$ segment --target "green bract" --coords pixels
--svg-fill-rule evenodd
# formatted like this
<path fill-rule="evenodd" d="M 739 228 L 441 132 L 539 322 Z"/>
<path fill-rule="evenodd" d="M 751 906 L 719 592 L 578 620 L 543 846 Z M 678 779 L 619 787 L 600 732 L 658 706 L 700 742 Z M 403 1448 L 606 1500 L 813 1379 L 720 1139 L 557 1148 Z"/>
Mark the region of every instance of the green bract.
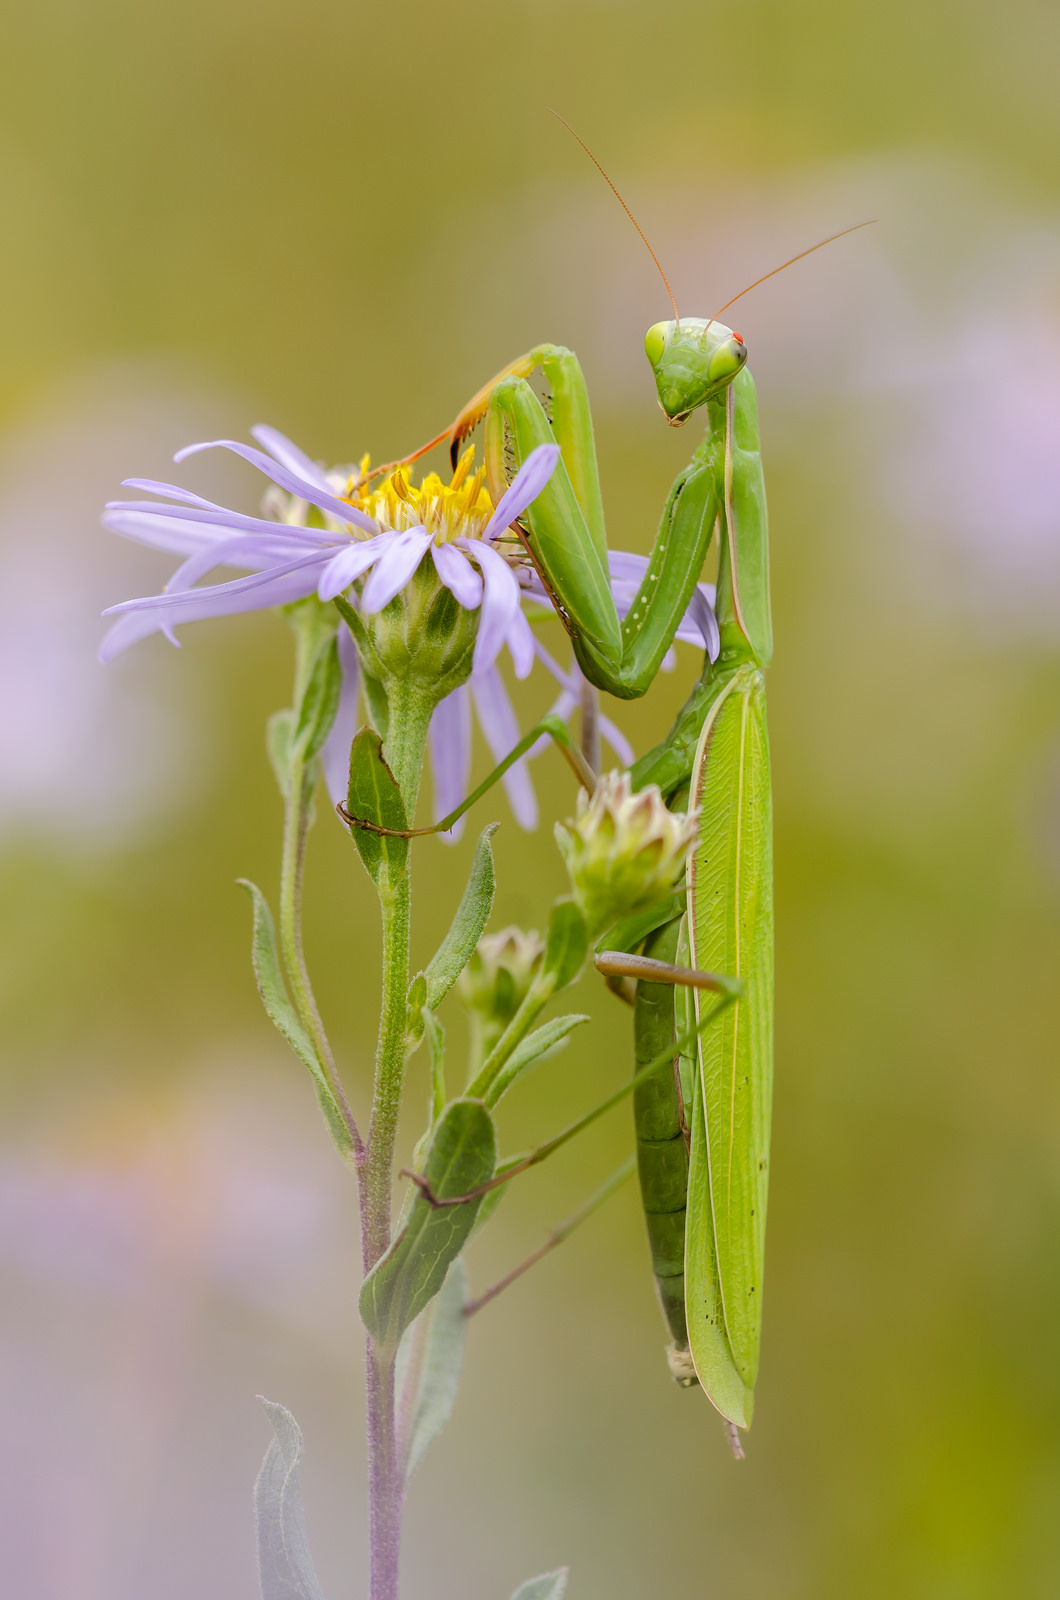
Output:
<path fill-rule="evenodd" d="M 627 773 L 613 772 L 604 775 L 591 798 L 580 790 L 575 819 L 555 826 L 555 837 L 565 860 L 575 898 L 594 939 L 619 919 L 635 915 L 667 897 L 683 872 L 688 853 L 696 837 L 697 814 L 686 815 L 668 810 L 658 789 L 652 785 L 635 794 Z"/>

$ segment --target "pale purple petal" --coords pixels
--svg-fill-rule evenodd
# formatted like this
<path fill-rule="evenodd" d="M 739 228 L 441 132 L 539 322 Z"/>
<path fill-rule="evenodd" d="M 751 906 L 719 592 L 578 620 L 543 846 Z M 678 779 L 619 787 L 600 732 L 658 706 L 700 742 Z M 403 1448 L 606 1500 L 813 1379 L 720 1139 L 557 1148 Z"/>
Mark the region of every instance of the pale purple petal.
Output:
<path fill-rule="evenodd" d="M 468 794 L 471 766 L 471 703 L 467 687 L 465 683 L 453 691 L 440 702 L 433 714 L 429 731 L 429 748 L 431 762 L 433 815 L 436 823 L 460 804 Z M 447 842 L 455 843 L 463 833 L 464 821 L 463 817 L 450 829 L 439 836 Z"/>
<path fill-rule="evenodd" d="M 407 584 L 418 567 L 432 536 L 425 528 L 419 527 L 392 534 L 362 593 L 362 610 L 369 614 L 380 611 Z"/>
<path fill-rule="evenodd" d="M 122 486 L 132 488 L 175 499 L 199 508 L 224 512 L 224 508 L 180 486 L 157 480 L 138 478 L 130 478 L 122 481 Z"/>
<path fill-rule="evenodd" d="M 551 477 L 560 456 L 559 445 L 543 444 L 531 451 L 502 497 L 482 534 L 482 538 L 487 540 L 500 533 L 519 517 L 541 492 Z"/>
<path fill-rule="evenodd" d="M 311 461 L 305 453 L 282 433 L 268 425 L 256 425 L 250 429 L 252 435 L 277 462 L 293 473 L 326 492 L 331 492 L 324 471 L 318 463 Z"/>
<path fill-rule="evenodd" d="M 681 625 L 676 632 L 676 639 L 695 644 L 702 644 L 712 662 L 716 660 L 720 652 L 720 636 L 715 614 L 712 608 L 713 592 L 708 596 L 707 585 L 696 585 Z"/>
<path fill-rule="evenodd" d="M 450 591 L 461 605 L 468 610 L 476 610 L 482 601 L 483 587 L 482 579 L 463 555 L 450 543 L 432 545 L 432 557 L 439 579 Z"/>
<path fill-rule="evenodd" d="M 278 485 L 343 522 L 355 524 L 370 535 L 380 531 L 373 519 L 331 494 L 291 472 L 268 455 L 238 441 L 214 440 L 186 446 L 173 457 L 179 463 L 192 455 L 213 448 L 225 448 L 242 457 Z"/>
<path fill-rule="evenodd" d="M 163 520 L 171 519 L 181 524 L 200 524 L 215 525 L 230 531 L 273 532 L 280 530 L 293 540 L 318 545 L 336 544 L 348 536 L 344 533 L 242 514 L 220 507 L 205 506 L 201 507 L 174 506 L 148 501 L 111 501 L 105 505 L 105 515 L 134 513 Z"/>
<path fill-rule="evenodd" d="M 492 666 L 486 670 L 473 673 L 470 684 L 480 725 L 495 759 L 500 762 L 519 740 L 519 728 L 499 672 Z M 538 808 L 525 757 L 521 757 L 504 775 L 503 781 L 513 813 L 521 825 L 529 831 L 537 827 Z"/>
<path fill-rule="evenodd" d="M 172 593 L 189 589 L 216 566 L 223 565 L 249 566 L 259 570 L 277 566 L 285 558 L 289 561 L 304 557 L 305 551 L 294 548 L 279 535 L 271 537 L 240 535 L 224 540 L 220 540 L 193 554 L 177 569 L 165 586 L 166 593 Z"/>
<path fill-rule="evenodd" d="M 514 668 L 516 677 L 521 680 L 525 679 L 532 669 L 535 656 L 534 639 L 533 632 L 521 610 L 517 607 L 512 617 L 507 642 Z"/>
<path fill-rule="evenodd" d="M 184 521 L 164 523 L 146 514 L 121 511 L 117 512 L 107 511 L 102 518 L 103 525 L 111 531 L 149 547 L 180 555 L 187 555 L 212 546 L 223 539 L 226 530 L 220 529 L 215 531 Z"/>
<path fill-rule="evenodd" d="M 320 762 L 326 786 L 333 804 L 345 803 L 348 796 L 351 747 L 357 728 L 357 713 L 360 664 L 355 642 L 346 625 L 341 622 L 338 633 L 338 653 L 342 676 L 339 701 L 334 721 L 320 752 Z"/>
<path fill-rule="evenodd" d="M 234 593 L 239 583 L 212 586 L 171 597 L 159 597 L 171 602 L 170 609 L 161 611 L 144 602 L 130 602 L 141 609 L 126 610 L 104 636 L 99 653 L 100 660 L 106 662 L 134 643 L 155 631 L 169 632 L 172 627 L 187 622 L 289 604 L 312 593 L 316 585 L 315 569 L 300 568 L 281 577 L 271 577 L 255 589 Z M 123 607 L 112 607 L 106 614 L 123 611 Z"/>
<path fill-rule="evenodd" d="M 510 567 L 491 546 L 480 541 L 463 539 L 457 542 L 479 565 L 484 581 L 484 588 L 479 625 L 473 656 L 473 671 L 477 673 L 492 666 L 506 639 L 513 617 L 519 609 L 519 587 Z"/>
<path fill-rule="evenodd" d="M 677 656 L 672 644 L 664 655 L 660 664 L 660 670 L 667 673 L 671 673 L 676 669 L 677 661 Z"/>
<path fill-rule="evenodd" d="M 330 558 L 322 571 L 317 592 L 322 601 L 331 601 L 378 560 L 393 537 L 390 533 L 383 533 L 363 542 L 349 545 Z"/>
<path fill-rule="evenodd" d="M 230 609 L 240 610 L 270 607 L 281 602 L 261 597 L 261 591 L 279 579 L 298 573 L 298 586 L 303 594 L 313 592 L 318 582 L 317 569 L 324 557 L 318 552 L 257 574 L 194 591 L 136 598 L 105 609 L 103 615 L 118 614 L 129 611 L 182 607 L 194 600 L 213 608 L 201 612 L 202 616 L 227 614 Z M 250 605 L 227 606 L 228 598 L 250 597 Z"/>

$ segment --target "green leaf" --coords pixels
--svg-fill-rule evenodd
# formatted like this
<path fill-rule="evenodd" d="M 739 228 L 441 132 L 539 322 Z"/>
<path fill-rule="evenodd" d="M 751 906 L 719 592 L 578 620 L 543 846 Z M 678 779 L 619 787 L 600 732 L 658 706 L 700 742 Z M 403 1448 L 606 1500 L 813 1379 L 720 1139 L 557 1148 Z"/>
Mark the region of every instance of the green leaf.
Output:
<path fill-rule="evenodd" d="M 311 760 L 322 746 L 332 725 L 338 706 L 341 687 L 341 671 L 338 654 L 337 638 L 333 635 L 319 650 L 314 660 L 297 712 L 297 720 L 293 736 L 293 744 L 305 761 Z"/>
<path fill-rule="evenodd" d="M 495 891 L 495 872 L 491 840 L 499 824 L 490 822 L 483 830 L 479 837 L 465 890 L 450 927 L 441 945 L 426 969 L 428 1006 L 434 1011 L 453 986 L 470 959 L 491 913 Z"/>
<path fill-rule="evenodd" d="M 406 1030 L 410 1045 L 417 1047 L 422 1038 L 424 1029 L 423 1012 L 427 999 L 427 983 L 425 974 L 421 971 L 415 974 L 409 985 L 406 997 Z"/>
<path fill-rule="evenodd" d="M 389 704 L 386 690 L 382 682 L 364 670 L 362 662 L 362 671 L 361 686 L 372 723 L 382 739 L 386 739 L 389 729 Z"/>
<path fill-rule="evenodd" d="M 372 728 L 364 727 L 356 734 L 351 751 L 350 778 L 347 806 L 350 816 L 395 829 L 406 829 L 408 825 L 403 802 L 395 779 L 383 755 L 381 738 Z M 404 838 L 381 835 L 351 824 L 351 834 L 363 862 L 378 889 L 393 889 L 401 879 L 407 867 L 409 841 Z"/>
<path fill-rule="evenodd" d="M 487 1104 L 492 1108 L 511 1085 L 519 1074 L 549 1051 L 554 1050 L 576 1026 L 591 1021 L 590 1016 L 585 1014 L 569 1014 L 551 1020 L 532 1032 L 516 1047 L 491 1085 L 487 1095 Z"/>
<path fill-rule="evenodd" d="M 512 1600 L 562 1600 L 565 1593 L 569 1571 L 568 1566 L 528 1580 L 519 1587 L 512 1596 Z"/>
<path fill-rule="evenodd" d="M 311 1073 L 319 1102 L 333 1140 L 344 1158 L 352 1153 L 352 1138 L 346 1121 L 334 1096 L 312 1042 L 302 1025 L 289 999 L 279 963 L 273 920 L 267 901 L 261 891 L 249 880 L 239 878 L 238 883 L 248 891 L 253 905 L 252 961 L 259 994 L 269 1018 Z"/>
<path fill-rule="evenodd" d="M 294 714 L 291 709 L 276 711 L 268 720 L 266 731 L 266 747 L 272 769 L 282 796 L 287 799 L 290 788 L 290 776 L 289 772 L 294 722 Z"/>
<path fill-rule="evenodd" d="M 432 1124 L 443 1114 L 446 1102 L 446 1090 L 444 1069 L 445 1037 L 444 1029 L 432 1011 L 424 1007 L 422 1018 L 427 1039 L 431 1077 L 431 1110 Z"/>
<path fill-rule="evenodd" d="M 585 960 L 588 949 L 588 932 L 584 917 L 574 901 L 566 898 L 555 902 L 552 910 L 541 974 L 551 980 L 554 989 L 563 988 L 576 978 Z"/>
<path fill-rule="evenodd" d="M 300 1471 L 304 1451 L 302 1433 L 290 1412 L 280 1405 L 259 1397 L 276 1436 L 269 1446 L 254 1489 L 260 1583 L 262 1600 L 325 1600 L 308 1549 L 301 1494 Z"/>
<path fill-rule="evenodd" d="M 384 1349 L 395 1349 L 402 1334 L 441 1288 L 449 1267 L 462 1250 L 479 1211 L 481 1197 L 455 1206 L 435 1207 L 417 1188 L 404 1225 L 394 1242 L 366 1276 L 358 1299 L 361 1318 L 375 1342 Z M 434 1126 L 422 1173 L 436 1198 L 453 1198 L 478 1188 L 492 1178 L 496 1159 L 496 1135 L 491 1117 L 480 1100 L 458 1099 L 451 1102 Z"/>
<path fill-rule="evenodd" d="M 459 1258 L 450 1267 L 443 1286 L 432 1305 L 409 1327 L 402 1339 L 396 1361 L 397 1409 L 400 1451 L 406 1484 L 411 1478 L 426 1449 L 450 1419 L 456 1400 L 463 1360 L 467 1322 L 463 1308 L 469 1297 L 468 1272 Z"/>

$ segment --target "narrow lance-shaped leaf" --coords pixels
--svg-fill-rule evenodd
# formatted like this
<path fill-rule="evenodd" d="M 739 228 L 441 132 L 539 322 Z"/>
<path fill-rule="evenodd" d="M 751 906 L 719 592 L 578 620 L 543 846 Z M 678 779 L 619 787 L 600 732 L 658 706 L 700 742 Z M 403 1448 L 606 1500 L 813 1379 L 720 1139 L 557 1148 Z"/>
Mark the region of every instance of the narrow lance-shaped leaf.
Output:
<path fill-rule="evenodd" d="M 499 825 L 491 822 L 483 830 L 478 839 L 467 884 L 451 925 L 442 943 L 426 968 L 427 1005 L 435 1011 L 467 964 L 491 914 L 495 891 L 495 872 L 491 841 Z"/>
<path fill-rule="evenodd" d="M 548 1052 L 556 1049 L 578 1025 L 592 1020 L 588 1014 L 568 1014 L 551 1020 L 533 1031 L 517 1046 L 492 1084 L 487 1094 L 487 1104 L 492 1108 L 520 1074 Z"/>
<path fill-rule="evenodd" d="M 253 907 L 252 961 L 259 994 L 271 1021 L 311 1073 L 319 1102 L 333 1140 L 342 1155 L 347 1157 L 353 1148 L 350 1130 L 328 1082 L 319 1058 L 289 999 L 279 963 L 273 920 L 265 896 L 250 880 L 240 879 L 239 884 L 248 890 Z"/>
<path fill-rule="evenodd" d="M 450 1419 L 456 1400 L 462 1368 L 467 1323 L 464 1307 L 470 1295 L 467 1274 L 463 1261 L 457 1258 L 450 1267 L 443 1286 L 434 1301 L 406 1331 L 399 1348 L 396 1363 L 397 1409 L 400 1451 L 406 1483 L 410 1480 L 426 1449 Z"/>
<path fill-rule="evenodd" d="M 481 1204 L 480 1197 L 459 1205 L 437 1207 L 418 1189 L 401 1232 L 364 1280 L 359 1299 L 360 1316 L 373 1339 L 382 1349 L 394 1349 L 407 1327 L 439 1291 L 450 1266 L 464 1246 Z M 452 1198 L 479 1188 L 493 1176 L 496 1159 L 496 1135 L 490 1114 L 479 1100 L 457 1099 L 449 1104 L 433 1130 L 422 1173 L 436 1198 Z"/>
<path fill-rule="evenodd" d="M 292 742 L 304 760 L 310 761 L 321 748 L 332 726 L 338 706 L 341 688 L 341 672 L 336 638 L 332 636 L 319 650 L 314 660 L 305 689 L 299 704 Z"/>
<path fill-rule="evenodd" d="M 431 1079 L 431 1118 L 433 1123 L 443 1114 L 446 1102 L 446 1086 L 444 1066 L 445 1050 L 445 1033 L 442 1025 L 432 1011 L 424 1007 L 422 1015 L 429 1055 Z"/>
<path fill-rule="evenodd" d="M 269 1446 L 254 1490 L 261 1600 L 325 1600 L 308 1549 L 301 1494 L 300 1471 L 304 1450 L 302 1434 L 294 1418 L 283 1406 L 259 1397 L 276 1436 Z"/>
<path fill-rule="evenodd" d="M 294 712 L 288 708 L 276 712 L 269 718 L 266 729 L 266 747 L 272 769 L 282 796 L 287 800 L 290 789 L 290 764 L 294 725 Z"/>

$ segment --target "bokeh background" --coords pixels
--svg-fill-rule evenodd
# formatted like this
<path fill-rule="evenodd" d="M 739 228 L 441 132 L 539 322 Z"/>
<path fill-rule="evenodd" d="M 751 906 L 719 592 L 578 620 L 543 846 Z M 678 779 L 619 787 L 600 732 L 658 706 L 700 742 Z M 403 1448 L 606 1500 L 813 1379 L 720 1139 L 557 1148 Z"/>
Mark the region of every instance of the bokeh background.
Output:
<path fill-rule="evenodd" d="M 1060 116 L 1056 91 L 1060 12 L 1041 1 L 914 0 L 876 7 L 824 0 L 390 0 L 262 0 L 45 0 L 7 12 L 0 66 L 0 764 L 3 1082 L 0 1219 L 4 1589 L 32 1600 L 254 1600 L 250 1486 L 268 1438 L 256 1392 L 284 1401 L 305 1427 L 308 1528 L 328 1596 L 366 1592 L 354 1202 L 299 1071 L 257 1009 L 238 874 L 275 889 L 279 810 L 260 739 L 266 714 L 287 700 L 288 638 L 270 615 L 186 628 L 179 654 L 157 637 L 105 670 L 94 664 L 101 606 L 158 587 L 169 564 L 100 531 L 98 508 L 128 474 L 164 476 L 179 445 L 270 421 L 327 461 L 396 454 L 437 430 L 490 371 L 542 337 L 577 347 L 593 393 L 612 544 L 646 550 L 666 487 L 695 439 L 662 427 L 640 339 L 668 307 L 649 259 L 602 182 L 545 105 L 570 118 L 608 166 L 667 265 L 683 309 L 703 315 L 797 248 L 867 216 L 879 221 L 765 285 L 735 311 L 759 383 L 772 508 L 777 657 L 770 682 L 777 794 L 779 1045 L 764 1371 L 747 1462 L 735 1465 L 707 1402 L 670 1385 L 632 1189 L 473 1324 L 458 1414 L 421 1469 L 410 1503 L 405 1571 L 408 1600 L 504 1597 L 527 1574 L 571 1561 L 571 1597 L 727 1596 L 727 1600 L 1044 1600 L 1060 1587 L 1057 971 L 1060 948 Z M 341 829 L 324 810 L 312 840 L 309 951 L 356 1106 L 367 1100 L 377 945 L 371 890 Z M 629 1148 L 628 1119 L 620 1112 L 510 1196 L 472 1258 L 480 1287 L 534 1245 Z M 628 1071 L 628 1016 L 587 984 L 593 1027 L 514 1096 L 503 1130 L 510 1149 L 538 1139 Z M 545 825 L 530 837 L 503 822 L 496 926 L 539 922 L 562 881 L 548 821 L 572 802 L 565 769 L 549 754 L 534 767 Z M 471 843 L 422 848 L 416 949 L 429 955 L 462 886 Z M 641 749 L 666 727 L 697 666 L 683 647 L 676 674 L 616 716 Z M 238 462 L 191 462 L 182 481 L 253 510 L 261 482 Z M 406 1148 L 419 1127 L 424 1068 L 411 1070 Z M 549 703 L 548 684 L 518 691 L 524 719 Z"/>

